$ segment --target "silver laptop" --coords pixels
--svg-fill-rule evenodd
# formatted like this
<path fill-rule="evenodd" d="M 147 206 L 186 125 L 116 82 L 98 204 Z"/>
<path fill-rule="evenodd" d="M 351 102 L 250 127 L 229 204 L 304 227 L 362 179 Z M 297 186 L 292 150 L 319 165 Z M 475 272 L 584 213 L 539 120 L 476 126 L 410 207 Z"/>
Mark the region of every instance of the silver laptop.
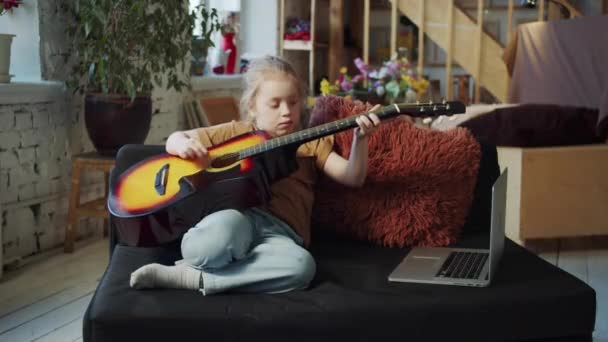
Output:
<path fill-rule="evenodd" d="M 492 205 L 489 249 L 450 248 L 442 247 L 414 247 L 388 277 L 390 282 L 405 282 L 439 284 L 484 287 L 490 285 L 502 256 L 505 237 L 505 222 L 507 179 L 507 170 L 506 168 L 493 185 L 492 192 Z"/>

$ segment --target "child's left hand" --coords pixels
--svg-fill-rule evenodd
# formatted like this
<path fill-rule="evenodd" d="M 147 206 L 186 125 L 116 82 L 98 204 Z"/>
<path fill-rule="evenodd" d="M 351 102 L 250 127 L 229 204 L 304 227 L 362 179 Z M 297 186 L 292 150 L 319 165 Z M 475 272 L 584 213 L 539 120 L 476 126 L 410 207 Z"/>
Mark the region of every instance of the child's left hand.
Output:
<path fill-rule="evenodd" d="M 380 120 L 377 115 L 373 113 L 368 113 L 375 110 L 381 107 L 380 105 L 376 105 L 366 114 L 360 114 L 356 119 L 356 121 L 359 126 L 353 130 L 357 137 L 361 138 L 365 138 L 374 131 L 376 130 L 380 123 Z"/>

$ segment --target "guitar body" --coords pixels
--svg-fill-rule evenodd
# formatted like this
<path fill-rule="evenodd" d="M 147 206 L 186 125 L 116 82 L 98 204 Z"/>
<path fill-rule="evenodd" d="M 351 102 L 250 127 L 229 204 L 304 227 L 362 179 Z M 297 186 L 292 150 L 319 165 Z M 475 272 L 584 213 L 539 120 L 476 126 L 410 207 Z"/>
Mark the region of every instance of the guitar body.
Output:
<path fill-rule="evenodd" d="M 267 182 L 261 173 L 260 166 L 256 164 L 256 157 L 250 157 L 217 167 L 212 164 L 209 168 L 203 168 L 197 161 L 187 160 L 168 154 L 163 154 L 145 160 L 133 166 L 123 173 L 119 180 L 110 191 L 108 202 L 108 207 L 111 213 L 118 217 L 129 218 L 153 214 L 157 211 L 172 205 L 191 195 L 198 190 L 209 188 L 213 185 L 225 185 L 233 180 L 249 179 L 263 186 Z M 223 143 L 208 149 L 210 160 L 260 143 L 270 138 L 265 132 L 257 131 L 237 136 Z M 252 197 L 248 194 L 235 194 L 234 203 L 256 202 L 246 197 Z M 214 198 L 211 193 L 207 197 Z M 228 202 L 224 195 L 223 201 Z"/>

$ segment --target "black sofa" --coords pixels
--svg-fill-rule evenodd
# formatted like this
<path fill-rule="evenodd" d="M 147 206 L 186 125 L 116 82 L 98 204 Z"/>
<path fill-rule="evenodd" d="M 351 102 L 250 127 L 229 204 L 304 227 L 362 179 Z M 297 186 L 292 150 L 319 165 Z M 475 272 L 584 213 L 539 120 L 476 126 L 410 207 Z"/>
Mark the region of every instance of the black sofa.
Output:
<path fill-rule="evenodd" d="M 275 295 L 228 293 L 206 297 L 195 291 L 158 289 L 137 291 L 128 287 L 130 273 L 144 264 L 155 262 L 169 265 L 180 258 L 179 243 L 146 248 L 121 245 L 114 219 L 111 223 L 110 261 L 84 317 L 83 338 L 84 342 L 115 341 L 225 341 L 485 341 L 590 341 L 594 326 L 596 301 L 594 290 L 578 279 L 550 264 L 507 239 L 503 258 L 494 283 L 488 288 L 455 287 L 439 285 L 388 283 L 387 276 L 407 253 L 408 249 L 386 248 L 330 235 L 314 228 L 311 252 L 317 261 L 317 274 L 308 290 Z M 482 145 L 483 156 L 472 210 L 458 245 L 487 247 L 491 185 L 499 174 L 495 146 Z M 163 151 L 162 146 L 125 146 L 119 153 L 112 179 L 120 172 L 138 160 Z"/>

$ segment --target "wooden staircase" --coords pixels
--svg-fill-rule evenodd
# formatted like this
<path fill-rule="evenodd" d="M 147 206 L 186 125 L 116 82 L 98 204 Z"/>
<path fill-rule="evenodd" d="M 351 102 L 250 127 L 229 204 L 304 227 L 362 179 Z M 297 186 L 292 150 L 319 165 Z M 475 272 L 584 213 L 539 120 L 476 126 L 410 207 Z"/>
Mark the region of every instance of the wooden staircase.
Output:
<path fill-rule="evenodd" d="M 450 31 L 453 34 L 451 44 L 453 48 L 452 52 L 453 60 L 473 75 L 477 74 L 477 57 L 476 53 L 477 23 L 458 7 L 454 6 L 453 17 L 449 17 L 448 9 L 452 0 L 392 0 L 397 2 L 398 9 L 419 27 L 423 28 L 425 34 L 444 50 L 448 51 L 450 43 L 449 37 Z M 509 78 L 506 66 L 502 58 L 503 46 L 487 33 L 483 32 L 481 39 L 481 50 L 479 83 L 495 96 L 501 102 L 507 102 Z M 453 24 L 451 29 L 449 24 L 450 18 Z M 424 19 L 422 20 L 420 13 L 423 13 Z M 425 6 L 424 10 L 420 6 Z"/>

